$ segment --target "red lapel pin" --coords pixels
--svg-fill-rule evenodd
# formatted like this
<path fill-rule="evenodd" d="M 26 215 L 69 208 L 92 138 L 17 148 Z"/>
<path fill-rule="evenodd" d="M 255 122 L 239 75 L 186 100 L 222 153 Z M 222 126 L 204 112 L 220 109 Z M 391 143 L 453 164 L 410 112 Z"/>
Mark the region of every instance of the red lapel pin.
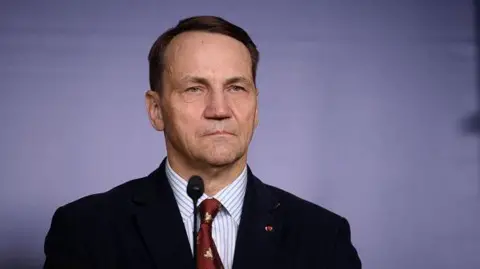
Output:
<path fill-rule="evenodd" d="M 273 231 L 273 227 L 268 225 L 269 226 L 265 226 L 265 231 L 270 232 L 271 232 Z"/>

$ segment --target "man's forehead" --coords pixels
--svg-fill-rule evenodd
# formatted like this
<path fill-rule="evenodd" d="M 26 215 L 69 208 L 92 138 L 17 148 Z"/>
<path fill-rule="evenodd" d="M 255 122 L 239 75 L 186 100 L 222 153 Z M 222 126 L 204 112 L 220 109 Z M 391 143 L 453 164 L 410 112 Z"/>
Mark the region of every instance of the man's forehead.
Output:
<path fill-rule="evenodd" d="M 250 54 L 246 46 L 239 41 L 231 37 L 221 34 L 201 32 L 186 32 L 174 37 L 165 50 L 165 56 L 167 61 L 172 61 L 177 64 L 182 63 L 188 64 L 201 62 L 202 63 L 221 63 L 225 60 L 235 61 L 235 64 L 251 64 Z"/>
<path fill-rule="evenodd" d="M 198 66 L 190 65 L 184 65 L 172 62 L 172 64 L 167 64 L 165 71 L 169 76 L 173 77 L 180 82 L 188 82 L 204 80 L 212 81 L 215 80 L 226 80 L 246 83 L 253 82 L 253 78 L 252 71 L 250 66 L 246 66 L 242 68 L 238 66 L 230 67 L 228 65 L 220 66 L 217 68 L 198 68 Z"/>
<path fill-rule="evenodd" d="M 243 81 L 247 83 L 253 83 L 253 76 L 251 68 L 251 58 L 248 49 L 239 41 L 225 35 L 200 32 L 187 32 L 181 34 L 174 38 L 167 48 L 165 55 L 165 70 L 171 78 L 179 82 L 189 82 L 193 81 L 202 82 L 220 82 L 224 83 L 228 80 L 232 80 Z"/>

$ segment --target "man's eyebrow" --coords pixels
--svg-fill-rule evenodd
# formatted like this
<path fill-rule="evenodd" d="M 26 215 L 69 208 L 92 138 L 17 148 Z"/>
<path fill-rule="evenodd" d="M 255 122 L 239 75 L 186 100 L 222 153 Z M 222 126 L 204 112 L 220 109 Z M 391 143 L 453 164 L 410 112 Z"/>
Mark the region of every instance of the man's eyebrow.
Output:
<path fill-rule="evenodd" d="M 226 80 L 226 84 L 243 83 L 249 85 L 253 84 L 252 83 L 251 80 L 247 79 L 246 77 L 240 76 L 235 76 L 237 77 L 233 77 Z"/>
<path fill-rule="evenodd" d="M 180 81 L 185 82 L 193 82 L 208 85 L 209 83 L 207 79 L 202 77 L 197 76 L 193 76 L 187 75 L 180 79 Z"/>
<path fill-rule="evenodd" d="M 179 80 L 184 83 L 191 82 L 197 83 L 205 85 L 210 85 L 210 84 L 207 78 L 196 76 L 186 75 Z M 233 76 L 235 77 L 228 78 L 225 82 L 224 84 L 229 85 L 227 84 L 242 83 L 249 85 L 253 85 L 252 84 L 251 80 L 243 76 Z"/>

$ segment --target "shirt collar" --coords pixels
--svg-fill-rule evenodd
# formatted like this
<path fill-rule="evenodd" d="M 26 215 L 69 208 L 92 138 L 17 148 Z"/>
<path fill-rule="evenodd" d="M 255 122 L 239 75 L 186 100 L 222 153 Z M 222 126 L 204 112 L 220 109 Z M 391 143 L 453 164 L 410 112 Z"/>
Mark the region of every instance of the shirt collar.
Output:
<path fill-rule="evenodd" d="M 247 180 L 247 168 L 246 166 L 239 176 L 231 183 L 212 197 L 207 196 L 205 193 L 199 198 L 197 206 L 204 200 L 208 198 L 216 198 L 222 205 L 222 209 L 225 209 L 227 214 L 229 214 L 235 221 L 238 226 L 240 222 L 243 202 L 246 190 Z M 191 199 L 187 193 L 187 180 L 184 179 L 174 171 L 169 164 L 168 160 L 167 158 L 166 167 L 166 175 L 171 186 L 181 214 L 184 219 L 192 217 L 193 211 L 193 204 Z"/>

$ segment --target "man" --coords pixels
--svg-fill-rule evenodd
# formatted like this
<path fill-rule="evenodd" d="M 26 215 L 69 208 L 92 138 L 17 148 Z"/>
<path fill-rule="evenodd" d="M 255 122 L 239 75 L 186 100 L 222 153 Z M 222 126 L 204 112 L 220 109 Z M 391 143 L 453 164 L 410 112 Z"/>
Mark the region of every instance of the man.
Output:
<path fill-rule="evenodd" d="M 259 54 L 254 43 L 244 30 L 218 17 L 202 16 L 185 19 L 159 37 L 151 49 L 149 56 L 150 89 L 146 94 L 146 105 L 152 126 L 158 131 L 163 131 L 165 137 L 167 156 L 156 170 L 146 177 L 130 181 L 104 193 L 89 196 L 61 207 L 55 213 L 45 241 L 45 268 L 197 268 L 203 269 L 224 268 L 246 269 L 255 268 L 361 268 L 361 262 L 351 242 L 349 225 L 346 219 L 279 189 L 265 184 L 255 177 L 247 165 L 247 151 L 255 129 L 258 124 L 257 90 L 255 80 Z M 199 222 L 198 238 L 193 238 L 193 203 L 187 192 L 187 182 L 194 174 L 203 177 L 205 192 L 198 202 Z M 192 253 L 195 248 L 197 258 L 195 262 Z"/>

